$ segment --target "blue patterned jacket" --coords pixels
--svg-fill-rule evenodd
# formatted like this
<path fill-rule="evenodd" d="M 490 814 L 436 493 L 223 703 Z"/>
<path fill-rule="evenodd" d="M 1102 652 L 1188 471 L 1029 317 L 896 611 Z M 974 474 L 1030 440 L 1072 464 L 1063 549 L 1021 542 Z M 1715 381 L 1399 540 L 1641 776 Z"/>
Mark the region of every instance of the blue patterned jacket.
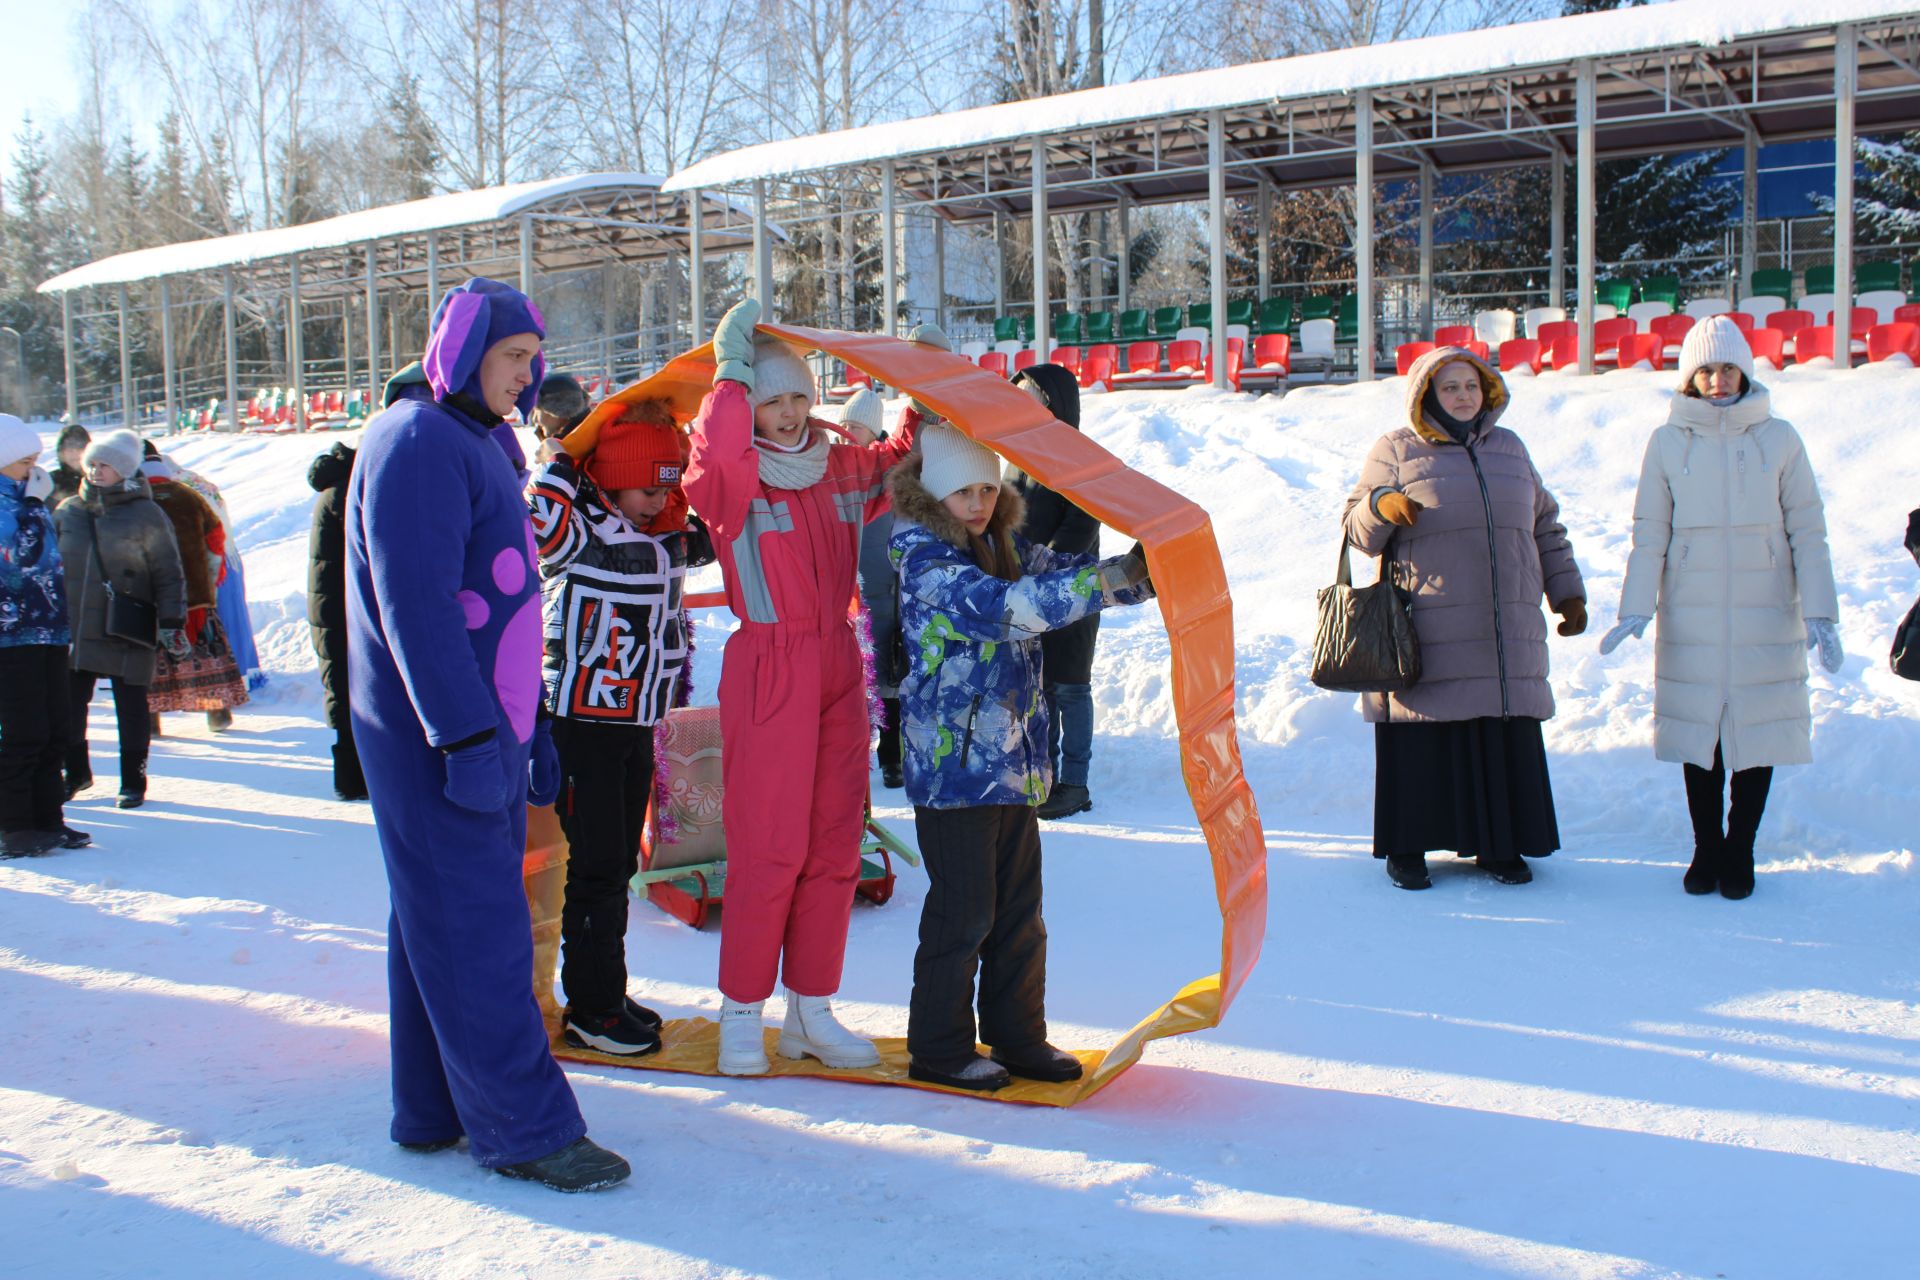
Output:
<path fill-rule="evenodd" d="M 918 453 L 904 460 L 888 477 L 896 524 L 887 550 L 900 579 L 900 616 L 909 666 L 901 686 L 904 771 L 908 799 L 916 806 L 944 809 L 986 805 L 1041 804 L 1053 784 L 1047 741 L 1047 710 L 1042 694 L 1041 636 L 1112 605 L 1139 603 L 1153 596 L 1150 582 L 1128 587 L 1121 558 L 1098 562 L 1092 554 L 1064 555 L 1013 537 L 1025 574 L 1015 583 L 984 572 L 974 558 L 966 530 L 921 484 Z M 986 536 L 1012 538 L 1025 506 L 1013 488 L 1003 487 Z"/>
<path fill-rule="evenodd" d="M 26 482 L 0 476 L 0 647 L 68 644 L 71 638 L 63 567 L 52 519 L 41 498 L 26 496 Z"/>

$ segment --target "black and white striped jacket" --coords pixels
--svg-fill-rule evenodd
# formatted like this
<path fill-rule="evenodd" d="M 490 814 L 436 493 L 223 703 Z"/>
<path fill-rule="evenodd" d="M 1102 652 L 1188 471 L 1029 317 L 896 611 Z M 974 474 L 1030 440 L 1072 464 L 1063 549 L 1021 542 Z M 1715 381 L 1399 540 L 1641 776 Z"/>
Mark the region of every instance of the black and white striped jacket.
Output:
<path fill-rule="evenodd" d="M 671 708 L 688 659 L 688 624 L 682 601 L 686 569 L 711 562 L 714 556 L 703 526 L 690 516 L 687 530 L 654 536 L 635 527 L 564 454 L 538 468 L 527 492 L 543 581 L 546 704 L 553 715 L 613 724 L 653 725 Z"/>

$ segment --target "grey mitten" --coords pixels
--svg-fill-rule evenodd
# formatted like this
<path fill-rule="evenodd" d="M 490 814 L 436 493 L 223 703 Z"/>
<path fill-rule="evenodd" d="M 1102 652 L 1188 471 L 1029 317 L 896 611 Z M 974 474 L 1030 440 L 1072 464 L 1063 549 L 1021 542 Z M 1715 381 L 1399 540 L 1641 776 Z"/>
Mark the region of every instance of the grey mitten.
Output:
<path fill-rule="evenodd" d="M 750 392 L 754 389 L 753 354 L 755 328 L 761 309 L 757 299 L 747 298 L 737 303 L 724 314 L 715 329 L 713 341 L 717 364 L 714 382 L 729 381 L 740 383 Z"/>
<path fill-rule="evenodd" d="M 1652 619 L 1649 615 L 1622 615 L 1617 623 L 1601 640 L 1599 650 L 1603 656 L 1611 653 L 1629 636 L 1636 639 L 1642 638 Z"/>
<path fill-rule="evenodd" d="M 1840 636 L 1834 620 L 1825 618 L 1806 618 L 1807 649 L 1818 648 L 1820 665 L 1830 674 L 1838 673 L 1844 663 L 1845 655 Z"/>

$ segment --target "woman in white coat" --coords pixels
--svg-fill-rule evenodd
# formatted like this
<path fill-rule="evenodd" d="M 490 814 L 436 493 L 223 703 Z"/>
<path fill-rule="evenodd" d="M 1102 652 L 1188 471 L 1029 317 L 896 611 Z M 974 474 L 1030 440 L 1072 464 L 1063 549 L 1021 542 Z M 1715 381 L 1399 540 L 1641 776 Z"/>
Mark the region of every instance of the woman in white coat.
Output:
<path fill-rule="evenodd" d="M 1753 847 L 1775 766 L 1811 762 L 1811 720 L 1805 651 L 1817 647 L 1826 670 L 1838 671 L 1844 657 L 1836 624 L 1837 599 L 1820 494 L 1802 441 L 1791 425 L 1773 416 L 1767 389 L 1754 381 L 1752 353 L 1735 324 L 1714 316 L 1690 330 L 1679 357 L 1682 379 L 1668 418 L 1648 444 L 1635 506 L 1633 537 L 1616 626 L 1601 641 L 1603 655 L 1659 618 L 1656 640 L 1655 745 L 1657 759 L 1682 763 L 1696 849 L 1683 881 L 1686 892 L 1745 899 L 1754 888 Z M 1731 806 L 1724 818 L 1726 772 L 1731 770 Z"/>

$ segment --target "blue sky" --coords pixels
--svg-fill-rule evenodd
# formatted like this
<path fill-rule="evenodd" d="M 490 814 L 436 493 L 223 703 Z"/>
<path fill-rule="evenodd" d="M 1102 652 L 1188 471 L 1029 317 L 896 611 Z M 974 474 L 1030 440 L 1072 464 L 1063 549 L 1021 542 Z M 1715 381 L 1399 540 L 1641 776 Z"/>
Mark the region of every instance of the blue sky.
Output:
<path fill-rule="evenodd" d="M 11 172 L 13 144 L 23 113 L 31 109 L 37 122 L 42 124 L 71 110 L 79 100 L 70 68 L 71 25 L 77 20 L 73 7 L 57 0 L 16 0 L 6 6 L 9 11 L 5 24 L 10 48 L 4 73 L 0 73 L 0 170 Z"/>

